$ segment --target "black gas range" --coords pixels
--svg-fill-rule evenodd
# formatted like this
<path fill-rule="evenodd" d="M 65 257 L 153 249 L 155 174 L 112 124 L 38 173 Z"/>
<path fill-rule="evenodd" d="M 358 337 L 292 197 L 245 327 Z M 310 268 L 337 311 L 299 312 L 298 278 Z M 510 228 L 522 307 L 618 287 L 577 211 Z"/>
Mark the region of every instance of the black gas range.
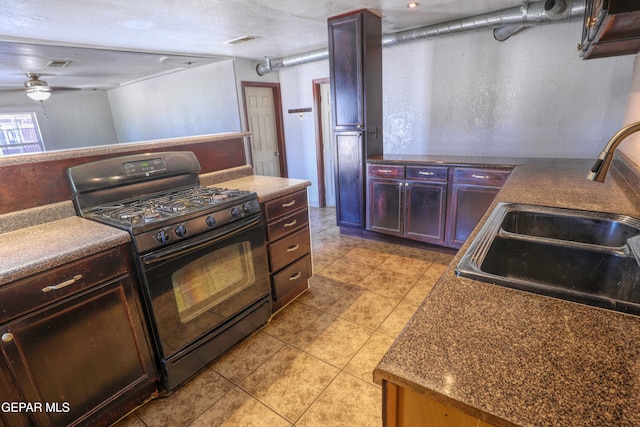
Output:
<path fill-rule="evenodd" d="M 267 322 L 271 315 L 271 293 L 261 210 L 256 193 L 234 189 L 202 187 L 199 180 L 200 165 L 192 152 L 164 152 L 132 155 L 102 160 L 73 167 L 68 170 L 76 210 L 80 216 L 128 231 L 131 235 L 144 305 L 157 352 L 162 388 L 169 391 L 173 390 L 233 345 Z"/>
<path fill-rule="evenodd" d="M 138 253 L 144 253 L 162 246 L 175 243 L 208 231 L 219 229 L 233 222 L 260 212 L 260 206 L 255 193 L 232 189 L 195 186 L 177 190 L 168 190 L 155 194 L 103 204 L 83 211 L 84 217 L 129 231 L 133 237 L 134 245 Z"/>

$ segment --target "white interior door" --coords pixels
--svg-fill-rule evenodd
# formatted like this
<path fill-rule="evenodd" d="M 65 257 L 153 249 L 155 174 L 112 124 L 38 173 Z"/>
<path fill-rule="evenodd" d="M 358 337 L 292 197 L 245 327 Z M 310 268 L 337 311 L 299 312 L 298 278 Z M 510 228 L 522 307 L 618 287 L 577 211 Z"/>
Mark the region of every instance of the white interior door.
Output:
<path fill-rule="evenodd" d="M 324 165 L 325 193 L 325 202 L 327 207 L 331 207 L 335 206 L 335 178 L 334 153 L 335 149 L 334 144 L 334 139 L 332 135 L 330 84 L 320 84 L 321 100 L 321 108 L 323 145 Z"/>
<path fill-rule="evenodd" d="M 273 176 L 281 177 L 279 160 L 279 156 L 276 125 L 276 114 L 272 88 L 247 86 L 245 89 L 245 96 L 248 120 L 248 125 L 251 132 L 251 145 L 254 173 L 258 175 Z"/>

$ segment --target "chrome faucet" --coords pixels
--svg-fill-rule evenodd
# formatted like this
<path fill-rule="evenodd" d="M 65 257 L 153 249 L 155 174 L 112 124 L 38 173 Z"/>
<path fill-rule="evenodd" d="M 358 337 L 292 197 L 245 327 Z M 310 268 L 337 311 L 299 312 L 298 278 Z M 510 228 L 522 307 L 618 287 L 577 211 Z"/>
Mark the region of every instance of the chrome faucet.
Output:
<path fill-rule="evenodd" d="M 608 170 L 612 161 L 614 152 L 618 146 L 625 138 L 638 131 L 640 131 L 640 122 L 635 122 L 623 128 L 619 131 L 610 139 L 592 167 L 586 178 L 597 182 L 604 182 Z"/>

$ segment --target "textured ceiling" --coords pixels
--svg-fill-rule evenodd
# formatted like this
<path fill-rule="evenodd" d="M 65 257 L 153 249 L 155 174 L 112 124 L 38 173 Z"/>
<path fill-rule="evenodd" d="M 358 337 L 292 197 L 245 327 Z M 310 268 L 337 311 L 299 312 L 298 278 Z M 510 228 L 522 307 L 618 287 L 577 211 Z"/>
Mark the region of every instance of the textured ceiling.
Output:
<path fill-rule="evenodd" d="M 60 75 L 113 73 L 111 65 L 119 65 L 119 72 L 125 81 L 140 77 L 141 73 L 156 73 L 165 72 L 184 60 L 188 63 L 196 58 L 176 58 L 166 55 L 165 64 L 154 71 L 144 70 L 141 61 L 104 56 L 100 58 L 89 59 L 77 52 L 75 65 L 53 72 L 39 68 L 45 60 L 70 58 L 52 57 L 63 52 L 52 52 L 42 45 L 64 45 L 185 54 L 192 56 L 253 58 L 278 57 L 299 53 L 327 46 L 326 18 L 366 7 L 381 15 L 384 34 L 451 20 L 520 5 L 522 0 L 423 0 L 417 9 L 407 9 L 407 1 L 377 0 L 152 0 L 123 1 L 119 0 L 1 0 L 0 5 L 0 42 L 24 42 L 20 45 L 0 43 L 0 87 L 21 83 L 25 72 L 49 72 L 51 85 L 74 84 L 57 79 Z M 255 40 L 235 45 L 224 42 L 241 36 L 255 36 Z M 151 58 L 151 64 L 160 62 L 157 55 Z"/>

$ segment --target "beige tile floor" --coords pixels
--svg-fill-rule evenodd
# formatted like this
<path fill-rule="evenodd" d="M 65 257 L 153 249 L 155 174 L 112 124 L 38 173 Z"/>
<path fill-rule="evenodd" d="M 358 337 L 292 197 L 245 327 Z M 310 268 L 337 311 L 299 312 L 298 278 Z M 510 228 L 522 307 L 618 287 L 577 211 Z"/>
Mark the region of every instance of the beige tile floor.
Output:
<path fill-rule="evenodd" d="M 451 260 L 451 254 L 342 236 L 335 224 L 335 209 L 315 209 L 310 210 L 314 269 L 309 290 L 274 316 L 268 325 L 220 357 L 201 373 L 168 397 L 152 400 L 116 424 L 117 427 L 196 426 L 381 426 L 381 387 L 372 382 L 372 371 Z"/>

